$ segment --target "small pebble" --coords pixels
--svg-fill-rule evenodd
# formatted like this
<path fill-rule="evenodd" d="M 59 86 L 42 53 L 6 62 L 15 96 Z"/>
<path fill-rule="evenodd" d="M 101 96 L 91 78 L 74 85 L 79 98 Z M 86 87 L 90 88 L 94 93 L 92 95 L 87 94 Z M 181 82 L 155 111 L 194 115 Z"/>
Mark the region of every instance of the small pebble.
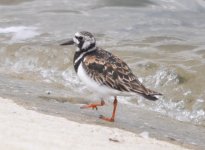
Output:
<path fill-rule="evenodd" d="M 119 142 L 119 140 L 111 138 L 109 138 L 109 141 L 115 142 Z"/>
<path fill-rule="evenodd" d="M 46 92 L 49 96 L 51 93 L 51 91 L 46 91 Z"/>

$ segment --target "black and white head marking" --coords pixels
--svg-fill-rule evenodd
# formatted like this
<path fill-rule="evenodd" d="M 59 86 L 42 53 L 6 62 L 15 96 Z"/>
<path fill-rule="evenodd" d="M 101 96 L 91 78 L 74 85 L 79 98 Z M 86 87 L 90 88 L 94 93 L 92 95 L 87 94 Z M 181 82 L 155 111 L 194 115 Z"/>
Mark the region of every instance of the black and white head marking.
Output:
<path fill-rule="evenodd" d="M 81 61 L 84 59 L 85 55 L 86 55 L 91 52 L 96 50 L 96 42 L 94 36 L 90 33 L 86 31 L 83 31 L 75 33 L 75 37 L 74 35 L 73 40 L 74 43 L 77 47 L 76 52 L 74 56 L 74 62 L 73 60 L 74 66 L 74 67 L 77 73 L 78 66 L 79 66 Z"/>
<path fill-rule="evenodd" d="M 75 37 L 74 35 L 73 40 L 75 44 L 77 47 L 76 51 L 86 51 L 93 48 L 94 46 L 95 48 L 96 42 L 96 41 L 94 37 L 91 33 L 84 31 L 79 32 L 75 33 Z"/>

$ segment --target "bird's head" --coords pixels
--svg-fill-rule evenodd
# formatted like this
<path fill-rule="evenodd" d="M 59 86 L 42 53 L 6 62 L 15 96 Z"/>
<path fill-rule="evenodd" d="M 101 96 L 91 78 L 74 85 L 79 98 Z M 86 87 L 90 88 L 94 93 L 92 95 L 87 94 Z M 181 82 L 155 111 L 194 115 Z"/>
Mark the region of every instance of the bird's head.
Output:
<path fill-rule="evenodd" d="M 76 51 L 86 51 L 91 49 L 95 47 L 96 45 L 96 41 L 93 35 L 89 32 L 85 31 L 80 31 L 82 32 L 76 32 L 73 38 L 66 42 L 61 44 L 62 45 L 71 45 L 75 44 L 77 47 Z"/>

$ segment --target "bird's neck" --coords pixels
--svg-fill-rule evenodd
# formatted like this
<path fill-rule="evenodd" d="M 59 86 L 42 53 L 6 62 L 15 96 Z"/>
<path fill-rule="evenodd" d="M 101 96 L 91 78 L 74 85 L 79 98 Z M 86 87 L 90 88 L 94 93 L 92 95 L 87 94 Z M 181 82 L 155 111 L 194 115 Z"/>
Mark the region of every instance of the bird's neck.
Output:
<path fill-rule="evenodd" d="M 87 46 L 85 41 L 84 43 L 80 45 L 80 43 L 78 46 L 78 50 L 82 52 L 85 52 L 95 48 L 96 47 L 96 43 L 94 43 L 90 44 L 90 42 Z"/>
<path fill-rule="evenodd" d="M 77 72 L 79 66 L 82 61 L 86 55 L 88 55 L 97 50 L 97 47 L 93 46 L 95 47 L 90 48 L 92 49 L 88 49 L 85 51 L 86 50 L 77 49 L 74 55 L 74 57 L 73 62 L 75 71 Z"/>

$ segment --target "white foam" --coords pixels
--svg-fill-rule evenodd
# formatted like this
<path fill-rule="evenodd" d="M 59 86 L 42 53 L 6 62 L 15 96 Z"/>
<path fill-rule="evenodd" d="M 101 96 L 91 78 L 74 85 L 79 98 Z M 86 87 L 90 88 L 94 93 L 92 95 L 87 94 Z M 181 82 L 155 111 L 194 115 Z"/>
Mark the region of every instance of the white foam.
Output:
<path fill-rule="evenodd" d="M 32 38 L 40 34 L 40 33 L 36 31 L 37 29 L 36 27 L 32 27 L 20 26 L 12 26 L 14 27 L 0 28 L 0 33 L 5 34 L 12 34 L 11 41 L 9 42 L 13 42 L 11 43 L 24 40 Z"/>

